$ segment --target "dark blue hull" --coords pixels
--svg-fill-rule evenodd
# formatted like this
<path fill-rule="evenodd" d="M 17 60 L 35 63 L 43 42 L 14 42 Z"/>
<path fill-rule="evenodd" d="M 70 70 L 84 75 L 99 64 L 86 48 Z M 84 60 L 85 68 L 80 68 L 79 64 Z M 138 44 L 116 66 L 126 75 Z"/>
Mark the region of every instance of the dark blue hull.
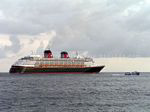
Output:
<path fill-rule="evenodd" d="M 42 68 L 30 67 L 16 66 L 12 66 L 10 69 L 9 73 L 98 73 L 105 67 L 103 66 L 88 67 L 74 68 Z"/>

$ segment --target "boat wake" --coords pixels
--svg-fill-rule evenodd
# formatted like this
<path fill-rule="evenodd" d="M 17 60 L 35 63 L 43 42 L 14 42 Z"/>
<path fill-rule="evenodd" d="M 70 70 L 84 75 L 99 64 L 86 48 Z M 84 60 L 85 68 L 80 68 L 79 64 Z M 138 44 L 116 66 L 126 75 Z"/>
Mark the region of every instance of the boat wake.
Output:
<path fill-rule="evenodd" d="M 112 76 L 124 76 L 124 74 L 118 73 L 120 74 L 114 73 L 116 74 L 112 74 Z"/>

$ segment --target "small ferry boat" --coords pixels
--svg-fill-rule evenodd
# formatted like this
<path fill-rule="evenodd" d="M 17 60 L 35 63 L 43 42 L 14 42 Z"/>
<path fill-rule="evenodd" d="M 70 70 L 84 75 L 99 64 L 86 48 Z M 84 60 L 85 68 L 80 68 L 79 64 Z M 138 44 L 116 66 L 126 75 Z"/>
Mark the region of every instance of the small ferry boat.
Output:
<path fill-rule="evenodd" d="M 26 56 L 20 59 L 15 63 L 11 66 L 9 73 L 35 73 L 46 73 L 50 74 L 59 73 L 57 74 L 64 73 L 62 74 L 70 73 L 68 74 L 75 73 L 99 73 L 104 67 L 104 65 L 100 65 L 100 66 L 95 65 L 93 59 L 91 58 L 83 58 L 79 57 L 71 58 L 69 57 L 68 52 L 65 51 L 61 52 L 60 57 L 61 58 L 54 58 L 52 52 L 49 50 L 45 50 L 44 52 L 44 56 L 36 55 L 34 55 Z"/>
<path fill-rule="evenodd" d="M 125 75 L 140 75 L 140 72 L 135 71 L 133 72 L 125 72 Z"/>

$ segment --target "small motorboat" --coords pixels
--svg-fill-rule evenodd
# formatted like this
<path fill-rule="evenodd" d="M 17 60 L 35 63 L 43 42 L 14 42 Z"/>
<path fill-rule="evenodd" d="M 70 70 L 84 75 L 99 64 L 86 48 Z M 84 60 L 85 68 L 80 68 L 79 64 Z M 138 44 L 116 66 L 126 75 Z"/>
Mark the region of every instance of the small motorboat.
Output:
<path fill-rule="evenodd" d="M 136 72 L 125 72 L 125 75 L 140 75 L 140 72 L 134 71 Z"/>

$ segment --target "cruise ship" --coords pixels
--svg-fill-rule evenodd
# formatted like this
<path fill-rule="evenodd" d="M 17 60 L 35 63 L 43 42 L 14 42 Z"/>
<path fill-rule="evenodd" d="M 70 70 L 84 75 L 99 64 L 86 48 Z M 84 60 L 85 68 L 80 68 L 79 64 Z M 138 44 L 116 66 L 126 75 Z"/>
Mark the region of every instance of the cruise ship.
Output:
<path fill-rule="evenodd" d="M 82 57 L 82 58 L 77 56 L 73 58 L 69 57 L 69 56 L 68 52 L 64 51 L 63 50 L 60 54 L 60 58 L 54 58 L 52 53 L 51 50 L 45 50 L 43 56 L 38 55 L 34 55 L 26 56 L 20 59 L 15 63 L 11 66 L 9 73 L 29 74 L 64 74 L 70 74 L 93 73 L 99 73 L 104 67 L 104 65 L 98 66 L 100 65 L 95 65 L 93 60 L 92 58 L 88 58 Z"/>

